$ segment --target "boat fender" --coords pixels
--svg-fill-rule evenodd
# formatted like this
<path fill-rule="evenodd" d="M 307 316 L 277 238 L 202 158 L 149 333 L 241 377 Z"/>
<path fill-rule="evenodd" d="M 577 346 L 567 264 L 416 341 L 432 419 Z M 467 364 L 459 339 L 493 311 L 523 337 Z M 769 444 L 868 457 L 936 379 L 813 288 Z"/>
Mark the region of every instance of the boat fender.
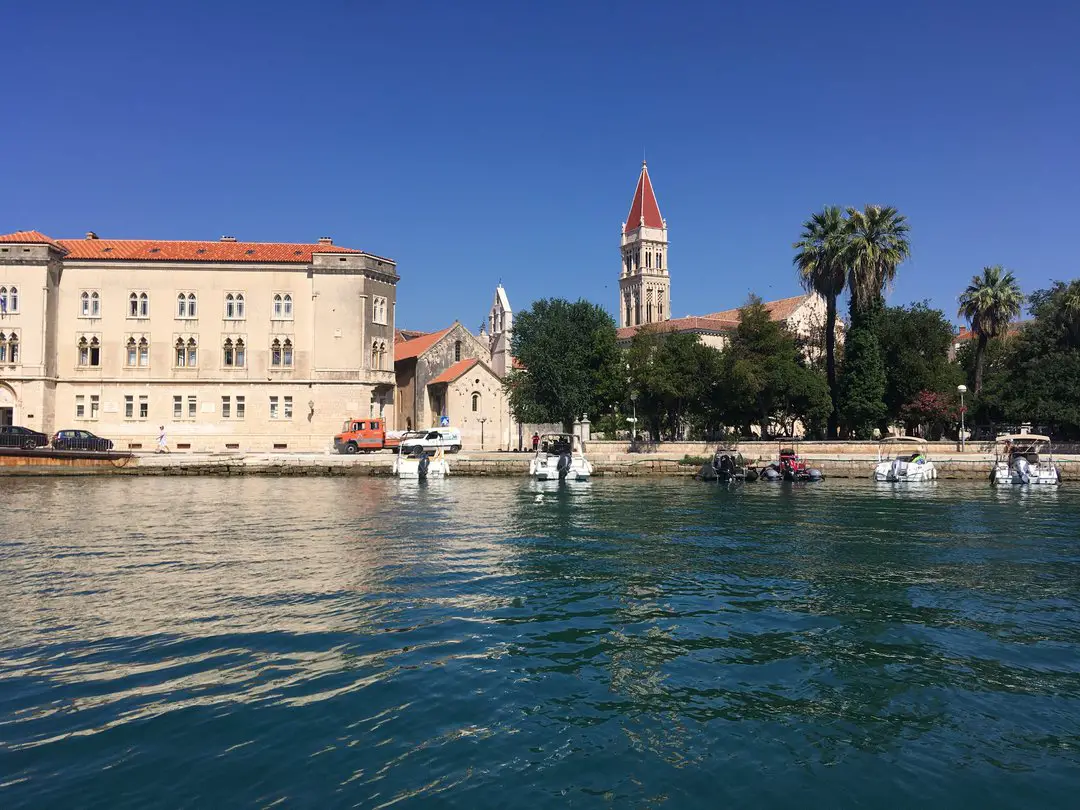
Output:
<path fill-rule="evenodd" d="M 572 464 L 572 459 L 570 453 L 563 453 L 559 458 L 557 465 L 558 478 L 561 480 L 566 478 Z"/>
<path fill-rule="evenodd" d="M 770 481 L 778 481 L 781 477 L 780 472 L 775 467 L 770 465 L 763 468 L 760 476 L 763 480 Z"/>
<path fill-rule="evenodd" d="M 819 469 L 809 469 L 808 472 L 808 480 L 813 481 L 818 481 L 822 480 L 824 476 Z"/>
<path fill-rule="evenodd" d="M 430 460 L 428 456 L 424 455 L 419 462 L 418 467 L 418 474 L 419 478 L 423 479 L 427 477 L 428 472 L 430 465 Z"/>

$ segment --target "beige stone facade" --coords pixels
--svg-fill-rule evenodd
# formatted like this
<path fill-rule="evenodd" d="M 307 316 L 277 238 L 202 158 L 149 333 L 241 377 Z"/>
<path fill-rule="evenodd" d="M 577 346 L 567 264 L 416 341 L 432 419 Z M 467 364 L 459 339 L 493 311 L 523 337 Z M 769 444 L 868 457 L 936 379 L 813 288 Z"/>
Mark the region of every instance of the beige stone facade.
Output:
<path fill-rule="evenodd" d="M 152 449 L 163 424 L 173 450 L 323 450 L 347 416 L 382 414 L 393 424 L 393 337 L 397 275 L 394 261 L 334 245 L 326 238 L 314 244 L 244 243 L 226 238 L 219 242 L 167 242 L 97 239 L 53 240 L 35 231 L 0 236 L 0 288 L 18 289 L 18 306 L 0 314 L 0 334 L 17 336 L 18 362 L 0 362 L 0 417 L 48 433 L 64 428 L 83 428 L 113 440 L 117 449 Z"/>

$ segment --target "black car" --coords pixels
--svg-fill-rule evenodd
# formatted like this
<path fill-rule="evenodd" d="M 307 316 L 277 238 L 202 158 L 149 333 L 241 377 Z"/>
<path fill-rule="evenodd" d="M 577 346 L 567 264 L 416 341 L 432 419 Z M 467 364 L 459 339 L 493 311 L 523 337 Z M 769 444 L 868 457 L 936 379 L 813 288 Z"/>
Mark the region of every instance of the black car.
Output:
<path fill-rule="evenodd" d="M 84 430 L 72 430 L 59 430 L 52 439 L 53 448 L 59 450 L 74 450 L 107 451 L 113 449 L 113 442 Z"/>
<path fill-rule="evenodd" d="M 46 434 L 32 430 L 27 427 L 6 425 L 0 427 L 0 447 L 15 447 L 29 450 L 49 445 L 49 439 Z"/>

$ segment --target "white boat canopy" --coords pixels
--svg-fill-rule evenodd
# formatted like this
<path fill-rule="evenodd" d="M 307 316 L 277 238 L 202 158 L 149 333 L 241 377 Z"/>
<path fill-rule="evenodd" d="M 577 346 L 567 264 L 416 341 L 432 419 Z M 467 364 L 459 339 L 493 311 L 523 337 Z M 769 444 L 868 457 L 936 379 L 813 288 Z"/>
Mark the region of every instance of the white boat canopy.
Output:
<path fill-rule="evenodd" d="M 1052 441 L 1048 436 L 1035 434 L 1005 434 L 997 437 L 996 442 L 1044 442 L 1048 444 Z"/>

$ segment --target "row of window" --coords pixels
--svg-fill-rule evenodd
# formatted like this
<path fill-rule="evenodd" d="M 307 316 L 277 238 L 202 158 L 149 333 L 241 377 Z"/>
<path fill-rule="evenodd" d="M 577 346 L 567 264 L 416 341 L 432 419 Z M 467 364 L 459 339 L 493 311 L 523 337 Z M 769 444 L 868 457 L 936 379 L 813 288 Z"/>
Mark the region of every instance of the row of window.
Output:
<path fill-rule="evenodd" d="M 199 365 L 199 346 L 196 337 L 179 338 L 174 345 L 174 368 L 193 368 Z M 98 336 L 82 336 L 77 343 L 77 366 L 82 367 L 101 367 L 101 345 Z M 136 368 L 149 366 L 149 342 L 145 337 L 139 338 L 129 337 L 125 345 L 125 366 Z M 247 348 L 243 339 L 226 338 L 222 345 L 222 365 L 227 368 L 244 368 L 246 364 Z M 294 348 L 290 339 L 273 339 L 270 345 L 270 368 L 286 369 L 294 366 Z"/>
<path fill-rule="evenodd" d="M 655 269 L 662 269 L 662 252 L 658 247 L 655 252 L 648 248 L 643 251 L 635 248 L 625 250 L 624 261 L 625 271 L 628 273 L 642 266 L 650 269 L 654 267 L 654 258 L 655 260 Z"/>
<path fill-rule="evenodd" d="M 20 351 L 20 343 L 18 333 L 14 332 L 5 333 L 0 331 L 0 364 L 15 364 L 19 363 Z"/>
<path fill-rule="evenodd" d="M 246 316 L 246 302 L 243 292 L 228 292 L 224 298 L 224 319 L 229 320 L 243 320 Z M 193 319 L 198 317 L 199 308 L 196 292 L 182 291 L 177 294 L 176 315 L 177 319 Z M 293 299 L 290 293 L 274 293 L 271 300 L 271 318 L 277 320 L 293 320 Z M 96 290 L 83 290 L 80 295 L 80 313 L 82 317 L 96 318 L 101 316 L 101 293 Z M 128 318 L 148 318 L 150 310 L 149 293 L 136 291 L 130 293 L 128 299 Z M 387 301 L 386 297 L 374 296 L 373 301 L 372 321 L 378 324 L 387 324 Z M 4 287 L 0 289 L 0 304 L 6 304 L 9 295 Z M 15 303 L 12 312 L 17 308 L 17 290 L 12 287 L 10 295 Z"/>
<path fill-rule="evenodd" d="M 0 314 L 17 313 L 19 309 L 19 292 L 17 287 L 0 286 Z"/>
<path fill-rule="evenodd" d="M 199 405 L 197 395 L 172 395 L 172 417 L 174 421 L 196 420 Z M 124 419 L 148 420 L 150 409 L 149 395 L 128 394 L 124 396 Z M 80 419 L 98 420 L 100 411 L 100 394 L 75 395 L 75 418 Z M 232 396 L 221 396 L 221 419 L 244 420 L 246 415 L 246 397 L 242 395 Z M 268 408 L 269 418 L 275 420 L 282 419 L 290 421 L 293 417 L 293 397 L 289 395 L 280 396 L 274 395 L 268 397 Z"/>

